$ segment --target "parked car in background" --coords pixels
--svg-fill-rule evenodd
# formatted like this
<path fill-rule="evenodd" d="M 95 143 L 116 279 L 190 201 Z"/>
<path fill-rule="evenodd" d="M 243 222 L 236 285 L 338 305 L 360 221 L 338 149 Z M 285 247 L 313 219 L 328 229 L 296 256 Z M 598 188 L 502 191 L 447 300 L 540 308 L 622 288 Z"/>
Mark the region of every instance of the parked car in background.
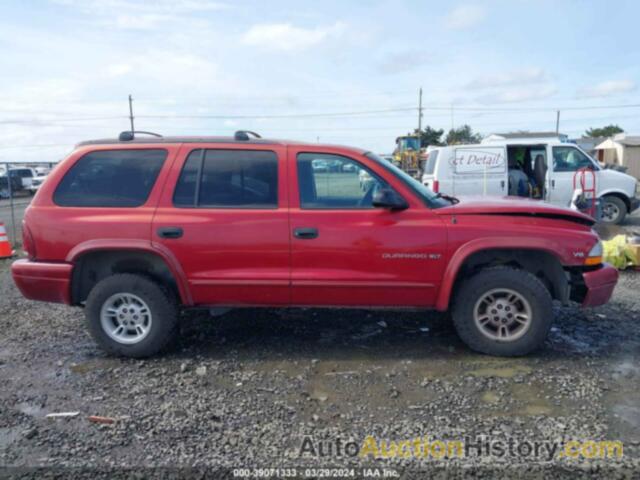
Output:
<path fill-rule="evenodd" d="M 246 131 L 231 137 L 183 137 L 135 138 L 127 131 L 119 139 L 83 142 L 53 171 L 25 212 L 22 238 L 27 258 L 12 263 L 13 281 L 27 298 L 84 307 L 87 325 L 94 339 L 108 352 L 140 358 L 161 351 L 176 335 L 181 309 L 229 306 L 412 308 L 450 310 L 459 336 L 470 348 L 488 354 L 510 356 L 526 354 L 543 345 L 553 319 L 552 301 L 594 306 L 608 302 L 618 278 L 617 269 L 602 263 L 602 244 L 592 229 L 593 219 L 578 212 L 536 201 L 493 198 L 471 202 L 435 193 L 391 163 L 364 149 L 250 138 Z M 367 186 L 363 190 L 360 175 L 319 171 L 317 166 L 330 163 L 351 164 L 367 174 Z"/>
<path fill-rule="evenodd" d="M 35 194 L 47 177 L 47 175 L 45 174 L 40 174 L 37 176 L 32 178 L 31 184 L 29 188 L 29 190 L 32 195 Z"/>
<path fill-rule="evenodd" d="M 5 199 L 10 197 L 10 193 L 19 191 L 22 187 L 22 183 L 20 178 L 13 176 L 9 177 L 5 176 L 0 176 L 0 199 Z M 11 182 L 11 190 L 9 187 L 9 178 Z"/>
<path fill-rule="evenodd" d="M 26 167 L 22 167 L 18 168 L 9 168 L 9 175 L 21 179 L 21 189 L 24 190 L 31 191 L 31 187 L 34 179 L 39 176 L 34 168 Z"/>
<path fill-rule="evenodd" d="M 574 176 L 579 187 L 580 176 L 584 174 L 586 186 L 591 188 L 595 179 L 596 198 L 601 202 L 602 215 L 599 220 L 604 223 L 617 224 L 623 221 L 626 215 L 636 210 L 640 205 L 637 188 L 637 180 L 633 177 L 617 171 L 603 168 L 592 158 L 576 145 L 545 137 L 540 139 L 532 138 L 487 141 L 480 144 L 440 147 L 430 147 L 423 162 L 422 183 L 435 191 L 453 195 L 512 195 L 528 197 L 565 207 L 569 207 L 575 190 Z"/>
<path fill-rule="evenodd" d="M 326 161 L 320 160 L 316 160 L 318 161 L 313 162 L 312 167 L 316 172 L 327 172 L 329 169 L 328 163 Z"/>

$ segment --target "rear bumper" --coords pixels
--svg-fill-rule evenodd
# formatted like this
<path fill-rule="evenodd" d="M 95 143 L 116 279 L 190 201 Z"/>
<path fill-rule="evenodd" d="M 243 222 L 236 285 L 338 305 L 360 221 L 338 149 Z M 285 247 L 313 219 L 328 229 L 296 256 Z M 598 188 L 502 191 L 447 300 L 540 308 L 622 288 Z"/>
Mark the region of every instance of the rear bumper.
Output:
<path fill-rule="evenodd" d="M 615 268 L 608 264 L 604 264 L 600 269 L 582 273 L 584 284 L 586 291 L 582 304 L 583 307 L 591 307 L 606 304 L 610 299 L 618 279 L 618 272 Z"/>
<path fill-rule="evenodd" d="M 630 213 L 640 208 L 640 198 L 633 197 L 635 198 L 631 198 L 630 203 Z"/>
<path fill-rule="evenodd" d="M 31 261 L 22 259 L 14 262 L 11 267 L 13 279 L 20 292 L 28 299 L 51 302 L 71 304 L 71 290 L 70 290 L 73 265 L 68 263 L 50 263 Z"/>

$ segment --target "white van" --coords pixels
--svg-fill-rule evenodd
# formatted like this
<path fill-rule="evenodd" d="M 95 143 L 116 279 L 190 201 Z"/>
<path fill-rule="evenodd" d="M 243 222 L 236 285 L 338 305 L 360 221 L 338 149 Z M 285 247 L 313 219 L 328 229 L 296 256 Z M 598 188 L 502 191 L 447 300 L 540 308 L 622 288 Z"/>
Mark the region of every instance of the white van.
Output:
<path fill-rule="evenodd" d="M 542 200 L 561 206 L 570 206 L 574 190 L 574 177 L 579 170 L 588 169 L 587 173 L 579 172 L 576 179 L 579 185 L 580 176 L 584 175 L 586 188 L 594 188 L 593 182 L 594 178 L 596 197 L 601 199 L 601 222 L 616 224 L 640 206 L 640 201 L 637 197 L 637 181 L 634 177 L 614 170 L 602 169 L 598 163 L 576 145 L 559 139 L 539 138 L 505 139 L 490 139 L 479 144 L 428 148 L 423 163 L 422 183 L 436 192 L 453 195 L 518 195 Z"/>

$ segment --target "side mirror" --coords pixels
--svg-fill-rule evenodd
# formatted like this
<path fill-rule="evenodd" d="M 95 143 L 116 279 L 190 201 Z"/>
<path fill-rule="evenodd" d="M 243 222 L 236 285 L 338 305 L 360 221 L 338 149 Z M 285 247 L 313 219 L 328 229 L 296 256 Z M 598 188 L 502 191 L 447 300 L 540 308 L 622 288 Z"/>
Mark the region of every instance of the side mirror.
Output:
<path fill-rule="evenodd" d="M 409 206 L 405 200 L 392 189 L 388 187 L 383 187 L 376 190 L 373 194 L 372 201 L 372 205 L 377 208 L 382 208 L 392 210 L 404 210 Z"/>

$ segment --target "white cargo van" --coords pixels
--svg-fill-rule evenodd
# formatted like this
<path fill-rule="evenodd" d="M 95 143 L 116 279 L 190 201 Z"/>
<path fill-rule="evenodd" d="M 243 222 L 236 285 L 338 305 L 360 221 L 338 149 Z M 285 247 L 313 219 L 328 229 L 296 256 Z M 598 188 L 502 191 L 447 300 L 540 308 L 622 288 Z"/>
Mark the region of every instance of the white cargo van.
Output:
<path fill-rule="evenodd" d="M 601 222 L 615 224 L 621 222 L 627 214 L 637 209 L 640 205 L 637 195 L 637 180 L 633 177 L 620 172 L 601 168 L 598 163 L 576 145 L 556 139 L 541 138 L 504 139 L 490 139 L 480 144 L 440 147 L 430 147 L 423 162 L 422 183 L 436 192 L 454 195 L 518 195 L 542 200 L 561 206 L 570 206 L 574 190 L 574 177 L 579 170 L 588 169 L 586 173 L 578 173 L 578 183 L 582 174 L 585 178 L 586 187 L 595 189 L 596 195 L 601 201 Z"/>

